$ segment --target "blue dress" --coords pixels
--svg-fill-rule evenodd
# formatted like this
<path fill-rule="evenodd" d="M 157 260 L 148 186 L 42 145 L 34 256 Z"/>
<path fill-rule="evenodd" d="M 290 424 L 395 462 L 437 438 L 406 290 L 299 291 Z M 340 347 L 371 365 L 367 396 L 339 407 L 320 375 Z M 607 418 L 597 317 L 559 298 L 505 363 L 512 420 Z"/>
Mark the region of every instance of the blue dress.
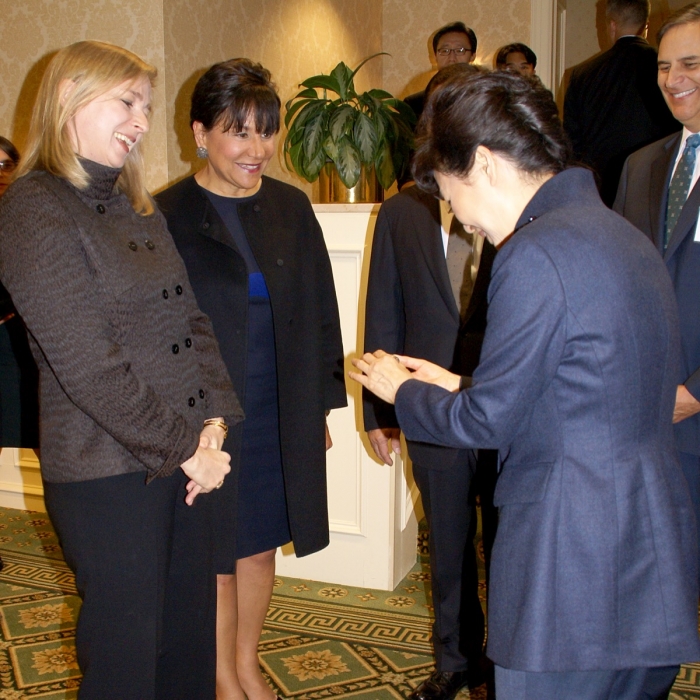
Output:
<path fill-rule="evenodd" d="M 246 417 L 243 426 L 238 488 L 235 559 L 240 559 L 281 546 L 292 540 L 289 526 L 280 447 L 277 376 L 274 328 L 270 298 L 264 277 L 256 261 L 238 217 L 238 204 L 253 200 L 256 196 L 241 198 L 223 197 L 204 190 L 223 221 L 235 247 L 244 259 L 248 269 L 249 291 L 245 388 L 238 396 L 243 402 Z M 221 347 L 222 354 L 226 356 L 226 348 Z"/>

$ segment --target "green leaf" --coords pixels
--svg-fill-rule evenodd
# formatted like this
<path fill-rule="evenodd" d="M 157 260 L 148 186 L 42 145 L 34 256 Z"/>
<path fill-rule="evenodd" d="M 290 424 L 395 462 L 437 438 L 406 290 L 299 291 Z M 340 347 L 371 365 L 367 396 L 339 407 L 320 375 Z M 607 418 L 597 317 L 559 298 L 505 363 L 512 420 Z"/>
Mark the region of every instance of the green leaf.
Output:
<path fill-rule="evenodd" d="M 379 52 L 372 55 L 363 60 L 353 71 L 350 77 L 352 81 L 353 80 L 358 71 L 362 68 L 362 66 L 370 60 L 376 57 L 381 55 L 385 55 L 390 56 L 389 52 Z"/>
<path fill-rule="evenodd" d="M 340 178 L 346 187 L 353 188 L 357 183 L 360 176 L 361 166 L 361 162 L 359 154 L 354 146 L 347 137 L 343 136 L 338 143 L 338 157 L 335 162 Z"/>
<path fill-rule="evenodd" d="M 315 89 L 311 88 L 306 89 L 301 91 L 294 97 L 297 98 L 310 98 L 315 99 L 319 97 Z"/>
<path fill-rule="evenodd" d="M 287 149 L 285 146 L 285 161 L 288 169 L 307 179 L 303 165 L 302 159 L 303 155 L 303 147 L 301 141 Z M 287 155 L 289 160 L 287 162 Z"/>
<path fill-rule="evenodd" d="M 360 113 L 355 121 L 354 134 L 354 141 L 363 163 L 370 164 L 374 161 L 376 154 L 376 148 L 378 141 L 375 126 L 372 120 L 365 113 Z"/>
<path fill-rule="evenodd" d="M 317 180 L 320 172 L 327 160 L 326 155 L 322 147 L 318 151 L 313 158 L 306 161 L 305 168 L 306 177 L 309 182 L 313 182 Z"/>
<path fill-rule="evenodd" d="M 367 94 L 376 99 L 381 100 L 389 99 L 393 99 L 393 96 L 389 93 L 383 90 L 379 89 L 370 89 Z"/>
<path fill-rule="evenodd" d="M 321 148 L 324 135 L 325 115 L 323 111 L 318 111 L 320 112 L 307 121 L 303 140 L 304 146 L 304 154 L 308 162 L 316 158 L 318 152 Z"/>
<path fill-rule="evenodd" d="M 377 143 L 381 142 L 385 135 L 386 128 L 385 123 L 386 118 L 381 111 L 374 113 L 373 120 L 377 136 Z"/>
<path fill-rule="evenodd" d="M 288 102 L 287 104 L 285 118 L 284 122 L 286 127 L 288 127 L 291 120 L 296 113 L 305 106 L 314 101 L 307 99 L 302 99 L 290 107 Z"/>
<path fill-rule="evenodd" d="M 329 118 L 329 129 L 331 138 L 336 142 L 343 134 L 351 132 L 357 111 L 353 106 L 345 104 L 339 107 Z"/>
<path fill-rule="evenodd" d="M 381 143 L 380 149 L 374 164 L 377 178 L 380 184 L 385 190 L 390 188 L 396 178 L 396 174 L 394 168 L 391 151 L 389 145 L 386 140 Z"/>
<path fill-rule="evenodd" d="M 319 88 L 333 91 L 334 93 L 340 94 L 340 87 L 335 77 L 324 75 L 319 75 L 307 79 L 301 83 L 304 87 L 311 88 Z"/>
<path fill-rule="evenodd" d="M 304 130 L 307 121 L 309 121 L 325 108 L 328 100 L 319 100 L 317 101 L 309 101 L 301 110 L 296 117 L 291 127 L 291 130 Z"/>
<path fill-rule="evenodd" d="M 394 98 L 390 100 L 386 100 L 385 104 L 393 107 L 403 120 L 411 127 L 415 126 L 417 121 L 415 113 L 411 107 L 401 100 Z"/>
<path fill-rule="evenodd" d="M 351 71 L 345 63 L 341 61 L 331 72 L 331 76 L 337 81 L 339 88 L 337 91 L 342 101 L 347 101 L 348 97 L 348 88 L 352 82 L 352 78 Z"/>
<path fill-rule="evenodd" d="M 338 159 L 339 155 L 339 150 L 337 145 L 333 139 L 329 135 L 323 143 L 323 150 L 327 156 L 331 160 L 335 163 Z"/>

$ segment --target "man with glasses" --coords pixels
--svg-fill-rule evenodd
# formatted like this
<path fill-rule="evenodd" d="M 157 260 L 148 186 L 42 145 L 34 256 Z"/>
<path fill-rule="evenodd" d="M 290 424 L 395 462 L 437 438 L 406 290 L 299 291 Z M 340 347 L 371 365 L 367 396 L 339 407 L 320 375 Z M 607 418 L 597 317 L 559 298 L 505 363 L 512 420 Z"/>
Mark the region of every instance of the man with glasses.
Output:
<path fill-rule="evenodd" d="M 462 22 L 453 22 L 437 30 L 432 38 L 432 45 L 438 70 L 454 63 L 471 63 L 475 60 L 477 45 L 477 38 L 474 31 Z M 409 96 L 404 100 L 414 111 L 419 119 L 423 109 L 426 93 L 422 91 Z"/>
<path fill-rule="evenodd" d="M 574 67 L 566 94 L 564 106 L 564 127 L 572 142 L 577 158 L 594 169 L 599 177 L 599 189 L 603 200 L 609 207 L 613 204 L 622 167 L 626 158 L 637 149 L 678 130 L 680 126 L 673 118 L 666 105 L 656 84 L 657 60 L 656 50 L 645 41 L 650 10 L 650 0 L 607 0 L 605 6 L 608 35 L 613 45 L 610 49 Z"/>

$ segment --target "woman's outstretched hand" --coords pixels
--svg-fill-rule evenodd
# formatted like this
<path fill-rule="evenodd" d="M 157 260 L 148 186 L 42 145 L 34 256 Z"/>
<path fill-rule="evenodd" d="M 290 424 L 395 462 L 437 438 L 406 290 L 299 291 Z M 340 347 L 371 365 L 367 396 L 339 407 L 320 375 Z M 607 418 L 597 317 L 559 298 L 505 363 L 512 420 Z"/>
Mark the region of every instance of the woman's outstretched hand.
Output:
<path fill-rule="evenodd" d="M 439 366 L 425 360 L 404 356 L 390 355 L 380 349 L 373 353 L 365 353 L 361 359 L 353 359 L 352 364 L 361 372 L 349 372 L 350 377 L 361 384 L 381 399 L 391 404 L 395 403 L 395 396 L 400 386 L 409 379 L 415 379 L 440 386 L 450 392 L 459 391 L 460 376 L 452 373 Z"/>
<path fill-rule="evenodd" d="M 393 404 L 399 387 L 406 381 L 412 377 L 411 372 L 403 365 L 399 356 L 386 354 L 382 349 L 372 353 L 365 353 L 361 359 L 353 359 L 352 364 L 361 372 L 349 372 L 350 377 L 361 384 L 384 401 Z"/>

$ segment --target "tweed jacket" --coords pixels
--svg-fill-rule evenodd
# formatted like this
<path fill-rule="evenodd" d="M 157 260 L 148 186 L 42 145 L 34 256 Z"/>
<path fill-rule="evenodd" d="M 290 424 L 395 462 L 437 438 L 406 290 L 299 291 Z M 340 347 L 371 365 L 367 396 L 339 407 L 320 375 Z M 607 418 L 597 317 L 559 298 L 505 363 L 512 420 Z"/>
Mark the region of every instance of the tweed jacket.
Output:
<path fill-rule="evenodd" d="M 339 315 L 331 266 L 321 230 L 307 196 L 296 188 L 264 175 L 258 196 L 238 205 L 239 218 L 249 244 L 264 277 L 269 293 L 273 319 L 277 368 L 280 441 L 289 522 L 296 555 L 303 556 L 325 547 L 329 541 L 324 430 L 325 411 L 347 405 L 343 366 L 344 361 Z M 244 403 L 247 344 L 248 274 L 245 262 L 226 230 L 223 221 L 194 177 L 187 177 L 155 197 L 167 221 L 175 243 L 185 263 L 199 304 L 211 320 L 236 392 Z M 231 431 L 224 447 L 236 461 L 240 448 L 241 430 Z"/>
<path fill-rule="evenodd" d="M 125 196 L 114 189 L 120 171 L 81 160 L 91 179 L 87 189 L 80 191 L 65 181 L 43 172 L 34 172 L 14 182 L 0 202 L 0 275 L 27 327 L 40 378 L 42 477 L 49 482 L 75 482 L 142 470 L 147 478 L 170 475 L 196 451 L 203 418 L 223 416 L 230 422 L 242 420 L 242 412 L 224 365 L 208 318 L 198 308 L 183 265 L 159 212 L 147 217 L 137 215 Z"/>
<path fill-rule="evenodd" d="M 545 182 L 526 207 L 512 236 L 496 255 L 489 292 L 488 320 L 480 362 L 469 390 L 453 393 L 413 379 L 403 383 L 396 396 L 396 414 L 407 438 L 463 447 L 499 448 L 502 465 L 494 498 L 500 514 L 490 573 L 488 656 L 501 667 L 537 672 L 582 671 L 675 665 L 700 658 L 697 627 L 697 548 L 692 503 L 675 453 L 672 422 L 679 357 L 679 328 L 674 291 L 658 253 L 642 233 L 602 204 L 590 172 L 573 167 Z"/>

